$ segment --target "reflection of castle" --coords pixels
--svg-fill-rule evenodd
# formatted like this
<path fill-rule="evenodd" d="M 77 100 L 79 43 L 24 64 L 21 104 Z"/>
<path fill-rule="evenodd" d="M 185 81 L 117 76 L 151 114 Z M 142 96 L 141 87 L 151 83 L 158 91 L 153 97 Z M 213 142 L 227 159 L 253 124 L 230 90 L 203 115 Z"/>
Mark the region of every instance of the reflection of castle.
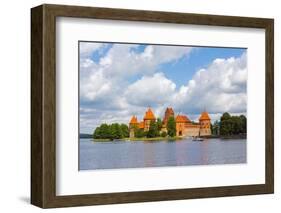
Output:
<path fill-rule="evenodd" d="M 199 123 L 197 123 L 190 121 L 188 117 L 185 115 L 181 115 L 179 114 L 175 117 L 175 114 L 172 108 L 167 108 L 162 122 L 162 127 L 161 132 L 167 132 L 167 124 L 170 117 L 174 117 L 175 119 L 176 125 L 176 136 L 183 136 L 181 137 L 190 136 L 206 136 L 211 135 L 211 120 L 207 112 L 206 111 L 202 112 L 200 117 L 199 118 Z M 137 127 L 144 130 L 144 131 L 148 131 L 151 121 L 156 121 L 156 118 L 151 108 L 148 108 L 148 109 L 145 113 L 143 120 L 144 121 L 138 122 L 138 121 L 136 116 L 132 116 L 132 117 L 129 124 L 130 132 L 130 137 L 134 137 L 134 128 Z"/>

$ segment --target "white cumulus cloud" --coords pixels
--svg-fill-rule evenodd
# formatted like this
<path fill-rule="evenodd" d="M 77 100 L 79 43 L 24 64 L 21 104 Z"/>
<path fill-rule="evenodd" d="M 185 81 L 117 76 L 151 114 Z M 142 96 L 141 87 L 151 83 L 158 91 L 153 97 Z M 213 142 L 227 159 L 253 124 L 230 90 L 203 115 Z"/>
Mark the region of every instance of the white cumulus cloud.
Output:
<path fill-rule="evenodd" d="M 80 53 L 80 57 L 87 57 L 89 56 L 94 52 L 105 46 L 105 43 L 101 43 L 89 42 L 79 42 Z"/>
<path fill-rule="evenodd" d="M 165 104 L 170 101 L 172 96 L 174 95 L 176 87 L 176 84 L 170 80 L 165 77 L 163 73 L 156 73 L 152 76 L 143 76 L 141 79 L 130 85 L 128 87 L 124 94 L 129 103 L 133 105 L 150 106 L 156 106 Z"/>
<path fill-rule="evenodd" d="M 182 85 L 178 85 L 166 76 L 160 65 L 167 63 L 173 63 L 189 55 L 192 50 L 190 47 L 184 47 L 153 45 L 146 45 L 143 49 L 139 49 L 139 45 L 131 44 L 114 44 L 106 51 L 102 52 L 104 46 L 101 44 L 93 45 L 96 43 L 81 43 L 80 50 L 80 103 L 82 103 L 80 110 L 80 127 L 86 131 L 91 130 L 101 123 L 122 122 L 127 123 L 132 115 L 137 115 L 141 120 L 147 107 L 151 106 L 157 116 L 162 117 L 166 107 L 171 106 L 175 111 L 187 114 L 192 119 L 197 119 L 201 112 L 205 109 L 210 113 L 213 119 L 218 119 L 221 113 L 227 111 L 231 113 L 246 113 L 247 101 L 247 54 L 245 53 L 237 58 L 232 57 L 228 58 L 218 58 L 214 60 L 208 66 L 200 68 L 186 84 Z M 93 61 L 90 56 L 96 51 L 101 51 L 102 53 L 98 60 Z"/>
<path fill-rule="evenodd" d="M 247 100 L 246 87 L 247 89 L 247 55 L 245 52 L 241 57 L 237 58 L 219 59 L 215 59 L 208 67 L 199 70 L 187 84 L 182 86 L 176 96 L 177 107 L 189 113 L 199 112 L 206 108 L 211 113 L 225 112 L 226 111 L 235 113 L 238 112 L 246 112 Z"/>

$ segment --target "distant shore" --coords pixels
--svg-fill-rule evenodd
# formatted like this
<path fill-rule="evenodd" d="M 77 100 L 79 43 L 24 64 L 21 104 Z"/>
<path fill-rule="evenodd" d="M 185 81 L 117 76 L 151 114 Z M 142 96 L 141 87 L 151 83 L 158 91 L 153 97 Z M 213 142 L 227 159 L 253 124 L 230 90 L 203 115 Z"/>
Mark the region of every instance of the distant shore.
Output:
<path fill-rule="evenodd" d="M 92 134 L 80 133 L 79 136 L 79 138 L 93 138 L 93 135 Z"/>

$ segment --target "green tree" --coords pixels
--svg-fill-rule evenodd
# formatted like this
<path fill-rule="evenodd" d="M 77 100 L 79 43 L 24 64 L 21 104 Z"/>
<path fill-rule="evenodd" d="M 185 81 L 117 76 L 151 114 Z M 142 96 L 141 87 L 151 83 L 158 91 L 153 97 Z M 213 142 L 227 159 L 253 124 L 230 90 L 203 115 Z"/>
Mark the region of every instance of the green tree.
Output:
<path fill-rule="evenodd" d="M 101 138 L 100 127 L 97 127 L 94 132 L 93 134 L 93 138 L 96 139 L 100 139 Z"/>
<path fill-rule="evenodd" d="M 232 126 L 231 115 L 227 112 L 223 113 L 223 114 L 220 119 L 221 120 L 220 125 L 220 134 L 225 136 L 233 134 L 232 133 Z"/>
<path fill-rule="evenodd" d="M 128 138 L 129 136 L 129 129 L 127 125 L 125 124 L 121 124 L 120 126 L 122 138 Z"/>
<path fill-rule="evenodd" d="M 111 139 L 110 128 L 110 126 L 104 123 L 105 124 L 101 124 L 100 129 L 100 137 L 103 139 Z"/>
<path fill-rule="evenodd" d="M 122 134 L 120 126 L 118 123 L 114 123 L 110 125 L 110 139 L 120 139 L 122 136 Z"/>
<path fill-rule="evenodd" d="M 219 128 L 220 124 L 219 121 L 216 120 L 212 126 L 212 134 L 215 135 L 219 135 Z"/>
<path fill-rule="evenodd" d="M 150 138 L 156 137 L 160 135 L 159 134 L 157 123 L 155 121 L 151 121 L 149 127 L 149 129 L 147 133 L 147 137 Z"/>
<path fill-rule="evenodd" d="M 135 137 L 137 138 L 141 138 L 145 137 L 145 133 L 143 129 L 137 128 L 135 128 L 134 132 L 135 130 Z"/>
<path fill-rule="evenodd" d="M 242 123 L 242 133 L 247 133 L 247 119 L 244 115 L 240 115 L 240 119 Z"/>
<path fill-rule="evenodd" d="M 161 134 L 161 137 L 167 137 L 167 132 L 163 131 Z"/>
<path fill-rule="evenodd" d="M 103 123 L 105 124 L 102 124 L 98 127 L 97 127 L 93 133 L 93 138 L 96 139 L 108 139 L 112 140 L 115 139 L 119 139 L 127 137 L 129 137 L 129 129 L 127 125 L 125 124 L 114 123 L 110 125 Z"/>
<path fill-rule="evenodd" d="M 224 135 L 225 136 L 230 135 L 245 134 L 247 130 L 246 129 L 247 123 L 247 119 L 244 115 L 236 116 L 232 116 L 228 113 L 224 113 L 221 118 L 221 123 L 220 121 L 219 129 L 220 135 Z"/>
<path fill-rule="evenodd" d="M 231 133 L 234 134 L 238 134 L 242 133 L 242 119 L 241 121 L 240 117 L 236 116 L 232 116 L 231 119 L 232 125 L 232 129 Z"/>
<path fill-rule="evenodd" d="M 221 120 L 220 127 L 220 135 L 225 135 L 223 136 L 230 135 L 231 135 L 232 131 L 231 133 L 232 129 L 232 123 L 230 119 L 226 120 Z"/>
<path fill-rule="evenodd" d="M 231 116 L 228 112 L 227 112 L 223 113 L 223 115 L 221 117 L 221 121 L 228 120 L 232 117 Z"/>
<path fill-rule="evenodd" d="M 156 125 L 157 123 L 157 130 L 160 132 L 162 128 L 162 123 L 161 118 L 157 118 Z"/>
<path fill-rule="evenodd" d="M 177 136 L 176 135 L 176 123 L 174 117 L 169 117 L 167 124 L 168 135 L 171 137 Z"/>

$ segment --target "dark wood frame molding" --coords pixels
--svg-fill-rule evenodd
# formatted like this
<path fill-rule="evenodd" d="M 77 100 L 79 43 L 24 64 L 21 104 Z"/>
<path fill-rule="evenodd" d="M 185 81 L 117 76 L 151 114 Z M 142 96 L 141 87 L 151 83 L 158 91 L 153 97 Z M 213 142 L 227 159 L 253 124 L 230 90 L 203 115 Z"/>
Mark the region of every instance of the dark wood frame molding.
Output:
<path fill-rule="evenodd" d="M 55 5 L 42 5 L 31 9 L 31 203 L 43 208 L 107 204 L 141 202 L 185 199 L 259 194 L 266 194 L 274 192 L 274 19 L 239 17 L 164 12 L 133 10 L 88 7 Z M 118 20 L 186 24 L 239 27 L 256 28 L 265 29 L 266 39 L 266 104 L 266 135 L 265 139 L 266 147 L 265 151 L 266 157 L 265 176 L 265 184 L 252 185 L 230 186 L 184 189 L 179 189 L 148 191 L 97 194 L 81 195 L 57 196 L 56 191 L 56 80 L 56 43 L 55 39 L 56 35 L 56 17 L 65 17 L 88 18 Z"/>

